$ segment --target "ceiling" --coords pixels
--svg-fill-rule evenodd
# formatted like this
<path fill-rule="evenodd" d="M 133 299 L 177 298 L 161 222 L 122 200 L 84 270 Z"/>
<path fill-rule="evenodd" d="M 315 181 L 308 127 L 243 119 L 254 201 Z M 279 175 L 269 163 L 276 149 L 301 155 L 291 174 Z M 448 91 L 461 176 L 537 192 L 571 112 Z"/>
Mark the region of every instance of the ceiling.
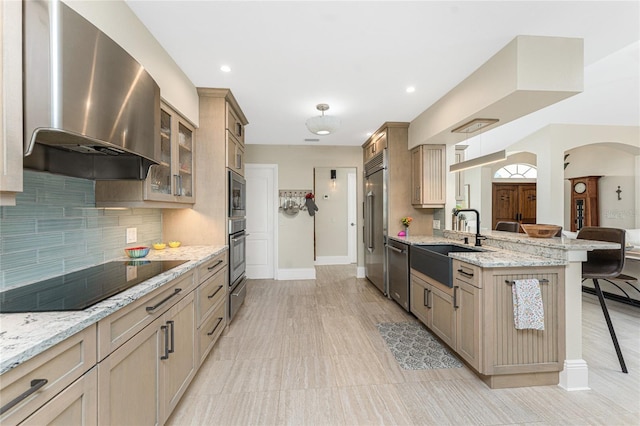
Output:
<path fill-rule="evenodd" d="M 591 124 L 640 125 L 640 58 L 640 2 L 588 1 L 466 1 L 252 1 L 156 1 L 126 0 L 129 6 L 197 87 L 231 88 L 249 121 L 246 138 L 248 144 L 360 145 L 385 121 L 411 121 L 460 82 L 518 35 L 541 35 L 583 38 L 585 47 L 585 92 L 559 103 L 563 106 L 538 121 L 535 125 L 566 122 Z M 338 116 L 342 123 L 338 131 L 328 136 L 317 136 L 307 130 L 304 123 L 309 117 L 320 114 L 315 107 L 319 103 L 330 104 L 328 115 Z M 510 138 L 524 137 L 532 131 L 531 125 L 517 129 L 519 120 L 510 123 Z M 220 71 L 222 64 L 231 67 L 230 73 Z M 415 93 L 406 93 L 409 86 L 415 87 Z"/>

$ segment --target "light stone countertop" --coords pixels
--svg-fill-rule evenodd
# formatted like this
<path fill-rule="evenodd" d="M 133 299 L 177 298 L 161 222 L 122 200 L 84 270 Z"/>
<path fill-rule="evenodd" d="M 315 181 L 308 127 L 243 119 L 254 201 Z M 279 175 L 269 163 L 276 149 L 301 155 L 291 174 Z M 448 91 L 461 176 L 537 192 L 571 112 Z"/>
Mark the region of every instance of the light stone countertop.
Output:
<path fill-rule="evenodd" d="M 154 277 L 81 311 L 42 312 L 34 313 L 12 313 L 0 314 L 0 375 L 78 332 L 96 323 L 121 308 L 139 299 L 156 289 L 198 266 L 227 249 L 227 246 L 185 246 L 173 249 L 169 248 L 158 251 L 152 249 L 143 260 L 187 260 L 188 262 Z M 126 257 L 112 260 L 132 260 Z"/>
<path fill-rule="evenodd" d="M 564 238 L 531 238 L 526 235 L 500 231 L 487 231 L 480 234 L 488 239 L 482 241 L 482 252 L 462 252 L 450 253 L 449 257 L 487 268 L 498 267 L 526 267 L 563 266 L 568 264 L 568 251 L 588 251 L 596 249 L 615 249 L 620 247 L 618 243 L 614 243 Z M 474 243 L 476 234 L 456 231 L 444 231 L 445 237 L 429 236 L 411 236 L 407 237 L 390 236 L 391 239 L 413 245 L 430 244 L 454 244 L 464 246 L 463 238 L 467 236 L 471 247 Z"/>

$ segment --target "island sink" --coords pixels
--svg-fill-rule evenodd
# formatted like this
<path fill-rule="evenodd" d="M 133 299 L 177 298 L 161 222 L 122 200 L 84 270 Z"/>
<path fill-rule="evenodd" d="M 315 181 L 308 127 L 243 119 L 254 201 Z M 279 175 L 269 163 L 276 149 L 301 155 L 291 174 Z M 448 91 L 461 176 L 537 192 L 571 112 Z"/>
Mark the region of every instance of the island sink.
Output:
<path fill-rule="evenodd" d="M 446 244 L 438 245 L 434 244 L 432 245 L 414 245 L 410 247 L 410 267 L 449 287 L 453 287 L 453 272 L 452 268 L 453 258 L 448 256 L 449 253 L 460 252 L 481 252 L 485 250 L 468 246 L 463 246 L 451 244 Z"/>

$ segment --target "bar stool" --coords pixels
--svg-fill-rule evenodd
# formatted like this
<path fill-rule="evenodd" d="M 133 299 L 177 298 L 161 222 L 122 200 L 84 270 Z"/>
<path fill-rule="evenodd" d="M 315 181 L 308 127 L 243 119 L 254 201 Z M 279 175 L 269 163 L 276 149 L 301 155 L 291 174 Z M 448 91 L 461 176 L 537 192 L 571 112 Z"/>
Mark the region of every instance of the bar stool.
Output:
<path fill-rule="evenodd" d="M 635 278 L 622 274 L 621 272 L 624 266 L 625 231 L 623 229 L 599 227 L 584 227 L 578 232 L 577 239 L 581 239 L 619 243 L 621 247 L 618 249 L 595 250 L 587 252 L 587 261 L 582 263 L 582 281 L 592 279 L 594 284 L 595 291 L 600 303 L 616 352 L 623 373 L 628 373 L 620 347 L 605 302 L 603 294 L 598 281 L 600 279 L 608 281 L 612 279 L 635 280 Z"/>
<path fill-rule="evenodd" d="M 495 230 L 502 231 L 513 232 L 517 233 L 519 230 L 519 222 L 514 222 L 500 221 L 496 223 L 496 225 Z"/>

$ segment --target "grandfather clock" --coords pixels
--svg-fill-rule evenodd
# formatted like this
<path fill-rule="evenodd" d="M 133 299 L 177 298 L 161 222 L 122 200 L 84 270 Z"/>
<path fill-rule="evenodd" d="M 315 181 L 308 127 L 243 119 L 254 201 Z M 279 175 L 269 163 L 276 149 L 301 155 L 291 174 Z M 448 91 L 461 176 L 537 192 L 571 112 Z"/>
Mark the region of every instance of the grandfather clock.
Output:
<path fill-rule="evenodd" d="M 598 191 L 598 180 L 602 176 L 584 176 L 586 177 L 570 178 L 571 186 L 571 232 L 579 231 L 583 226 L 599 226 Z"/>

